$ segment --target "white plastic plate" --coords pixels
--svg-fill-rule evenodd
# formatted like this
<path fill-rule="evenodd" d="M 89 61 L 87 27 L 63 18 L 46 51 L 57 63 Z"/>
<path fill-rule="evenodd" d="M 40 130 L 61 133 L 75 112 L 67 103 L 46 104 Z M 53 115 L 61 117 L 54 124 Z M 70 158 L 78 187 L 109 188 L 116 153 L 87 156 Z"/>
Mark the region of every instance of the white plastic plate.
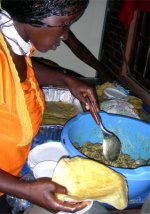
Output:
<path fill-rule="evenodd" d="M 33 174 L 36 179 L 42 177 L 47 177 L 52 178 L 53 172 L 57 164 L 57 162 L 53 161 L 41 161 L 43 162 L 39 162 L 38 165 L 37 163 L 33 169 Z"/>
<path fill-rule="evenodd" d="M 65 148 L 64 147 L 61 142 L 47 142 L 37 146 L 29 152 L 28 158 L 27 162 L 30 169 L 33 169 L 36 164 L 43 161 L 47 161 L 52 160 L 50 161 L 55 161 L 57 162 L 60 158 L 64 156 L 68 156 L 69 155 Z"/>

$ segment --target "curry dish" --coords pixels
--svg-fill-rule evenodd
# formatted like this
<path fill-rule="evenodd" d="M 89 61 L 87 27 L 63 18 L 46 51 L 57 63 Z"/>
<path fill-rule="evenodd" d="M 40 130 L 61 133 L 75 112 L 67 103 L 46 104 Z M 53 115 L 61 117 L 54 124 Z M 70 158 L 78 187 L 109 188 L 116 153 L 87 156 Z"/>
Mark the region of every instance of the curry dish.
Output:
<path fill-rule="evenodd" d="M 119 155 L 119 158 L 115 161 L 111 162 L 106 160 L 103 154 L 103 150 L 102 145 L 101 143 L 96 143 L 94 144 L 90 142 L 85 142 L 81 148 L 78 143 L 77 143 L 72 144 L 82 153 L 88 157 L 101 163 L 105 163 L 103 164 L 112 166 L 116 167 L 127 168 L 136 168 L 138 165 L 136 161 L 136 160 L 131 159 L 131 157 L 127 154 L 123 154 L 123 153 Z"/>

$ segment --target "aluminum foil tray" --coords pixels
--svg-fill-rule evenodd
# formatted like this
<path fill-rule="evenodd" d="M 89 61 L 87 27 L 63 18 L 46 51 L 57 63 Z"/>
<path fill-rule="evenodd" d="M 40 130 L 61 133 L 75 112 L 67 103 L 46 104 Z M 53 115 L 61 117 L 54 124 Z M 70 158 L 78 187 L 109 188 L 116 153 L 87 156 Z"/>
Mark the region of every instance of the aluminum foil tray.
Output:
<path fill-rule="evenodd" d="M 40 128 L 37 134 L 34 138 L 32 142 L 32 146 L 31 149 L 38 145 L 39 145 L 45 142 L 50 140 L 54 141 L 58 141 L 60 142 L 61 140 L 60 135 L 61 137 L 61 132 L 63 128 L 63 125 L 43 125 L 41 126 L 40 127 Z"/>
<path fill-rule="evenodd" d="M 79 112 L 83 112 L 82 106 L 81 105 L 78 99 L 73 96 L 70 92 L 69 89 L 61 87 L 56 87 L 50 86 L 48 87 L 44 87 L 42 88 L 45 98 L 45 100 L 46 102 L 51 101 L 63 101 L 69 103 L 74 104 L 76 105 Z"/>

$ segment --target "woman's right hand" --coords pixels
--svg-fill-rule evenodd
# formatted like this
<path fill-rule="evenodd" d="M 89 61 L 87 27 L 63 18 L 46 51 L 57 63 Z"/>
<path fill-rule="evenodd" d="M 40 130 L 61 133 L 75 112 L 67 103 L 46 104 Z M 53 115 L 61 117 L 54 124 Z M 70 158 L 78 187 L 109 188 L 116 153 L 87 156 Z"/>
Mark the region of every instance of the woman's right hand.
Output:
<path fill-rule="evenodd" d="M 67 189 L 64 187 L 54 182 L 52 182 L 50 178 L 40 178 L 27 184 L 27 188 L 25 191 L 25 193 L 27 189 L 27 197 L 26 199 L 33 203 L 54 213 L 61 211 L 74 213 L 87 206 L 89 202 L 86 201 L 82 202 L 71 202 L 61 201 L 57 198 L 57 194 L 67 194 Z"/>

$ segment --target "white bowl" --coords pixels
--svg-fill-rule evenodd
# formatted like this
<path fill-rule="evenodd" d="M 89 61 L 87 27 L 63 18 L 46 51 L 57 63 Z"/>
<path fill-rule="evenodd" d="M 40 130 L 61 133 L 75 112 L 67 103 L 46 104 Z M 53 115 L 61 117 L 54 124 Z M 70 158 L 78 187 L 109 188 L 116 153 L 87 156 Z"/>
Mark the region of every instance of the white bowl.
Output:
<path fill-rule="evenodd" d="M 90 201 L 89 205 L 88 205 L 84 208 L 79 211 L 75 212 L 75 214 L 81 214 L 86 213 L 90 208 L 91 210 L 91 208 L 93 205 L 93 201 Z M 68 212 L 65 212 L 61 211 L 56 214 L 68 214 Z"/>
<path fill-rule="evenodd" d="M 57 164 L 57 162 L 53 161 L 41 161 L 43 162 L 39 162 L 38 165 L 37 163 L 33 169 L 33 174 L 36 179 L 42 177 L 47 177 L 52 178 L 53 172 Z"/>
<path fill-rule="evenodd" d="M 128 100 L 128 96 L 124 93 L 114 88 L 107 88 L 104 90 L 104 94 L 109 98 L 121 99 Z"/>
<path fill-rule="evenodd" d="M 31 205 L 30 207 L 25 210 L 24 214 L 53 214 L 47 210 L 44 210 L 46 209 L 40 207 L 36 205 Z M 88 210 L 92 207 L 93 203 L 93 201 L 91 201 L 91 203 L 81 210 L 77 212 L 73 213 L 76 214 L 80 214 L 87 213 Z M 58 214 L 71 214 L 67 212 L 61 212 L 63 211 L 56 213 Z M 100 212 L 101 214 L 101 211 Z"/>
<path fill-rule="evenodd" d="M 68 154 L 67 150 L 66 150 L 61 142 L 47 142 L 37 146 L 30 151 L 29 153 L 27 162 L 30 169 L 33 170 L 34 166 L 40 162 L 45 161 L 55 161 L 57 162 L 60 158 L 64 156 L 68 156 Z"/>

